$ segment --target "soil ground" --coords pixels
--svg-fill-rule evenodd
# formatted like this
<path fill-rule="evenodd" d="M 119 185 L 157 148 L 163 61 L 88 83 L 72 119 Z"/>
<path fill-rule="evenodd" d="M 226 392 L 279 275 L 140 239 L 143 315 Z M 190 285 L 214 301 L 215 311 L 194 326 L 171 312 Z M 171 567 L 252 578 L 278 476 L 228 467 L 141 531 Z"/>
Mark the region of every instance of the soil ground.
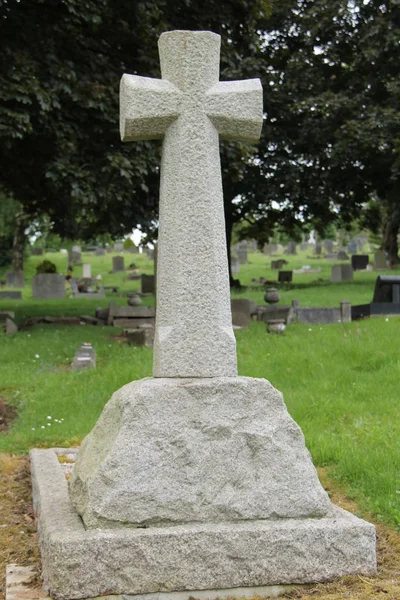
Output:
<path fill-rule="evenodd" d="M 40 565 L 34 516 L 32 508 L 31 487 L 28 456 L 1 454 L 0 459 L 0 504 L 1 508 L 0 537 L 0 600 L 4 598 L 5 570 L 6 564 L 31 565 L 35 567 L 38 579 L 40 572 Z M 400 533 L 387 526 L 377 524 L 378 544 L 378 575 L 374 577 L 349 576 L 330 583 L 296 588 L 281 598 L 297 600 L 368 600 L 372 599 L 400 600 Z M 347 498 L 337 486 L 333 487 L 324 470 L 319 470 L 320 476 L 334 503 L 357 514 L 357 506 Z M 373 520 L 367 515 L 368 520 Z"/>

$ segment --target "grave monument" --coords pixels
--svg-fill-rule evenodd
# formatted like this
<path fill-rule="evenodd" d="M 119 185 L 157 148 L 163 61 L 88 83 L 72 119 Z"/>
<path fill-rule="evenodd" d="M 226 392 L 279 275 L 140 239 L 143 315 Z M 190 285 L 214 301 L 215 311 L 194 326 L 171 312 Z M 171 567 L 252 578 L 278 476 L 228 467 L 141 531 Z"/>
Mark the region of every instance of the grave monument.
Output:
<path fill-rule="evenodd" d="M 68 491 L 53 449 L 32 451 L 34 502 L 38 517 L 44 581 L 55 600 L 124 594 L 157 597 L 178 597 L 169 592 L 185 592 L 182 597 L 199 596 L 205 589 L 213 597 L 237 597 L 249 592 L 263 596 L 283 590 L 282 584 L 322 581 L 347 573 L 375 573 L 375 527 L 332 505 L 320 484 L 301 431 L 288 413 L 281 394 L 266 380 L 238 376 L 231 312 L 218 138 L 254 142 L 259 138 L 262 124 L 262 90 L 259 80 L 219 82 L 220 36 L 210 32 L 173 31 L 159 37 L 162 80 L 124 74 L 121 84 L 121 136 L 124 141 L 163 138 L 161 173 L 156 327 L 154 345 L 153 377 L 130 383 L 114 394 L 91 433 L 83 441 Z"/>

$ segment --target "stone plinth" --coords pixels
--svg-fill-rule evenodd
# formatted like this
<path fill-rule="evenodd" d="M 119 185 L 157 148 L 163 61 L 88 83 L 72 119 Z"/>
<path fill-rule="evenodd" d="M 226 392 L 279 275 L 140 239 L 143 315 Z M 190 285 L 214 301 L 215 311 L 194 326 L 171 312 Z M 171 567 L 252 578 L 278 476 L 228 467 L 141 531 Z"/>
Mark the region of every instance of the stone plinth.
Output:
<path fill-rule="evenodd" d="M 105 595 L 132 594 L 141 599 L 147 594 L 186 592 L 181 598 L 198 597 L 193 591 L 212 591 L 207 595 L 214 598 L 225 595 L 229 589 L 247 587 L 255 595 L 265 596 L 268 591 L 264 586 L 273 586 L 326 581 L 338 576 L 359 573 L 372 576 L 376 571 L 375 542 L 375 527 L 332 505 L 325 517 L 203 523 L 192 523 L 165 527 L 98 529 L 87 530 L 72 506 L 68 494 L 67 483 L 54 450 L 31 451 L 34 508 L 38 518 L 39 538 L 45 587 L 55 600 L 71 600 Z M 70 451 L 60 449 L 63 455 Z"/>
<path fill-rule="evenodd" d="M 48 299 L 58 299 L 65 298 L 65 279 L 63 275 L 54 273 L 42 273 L 34 276 L 32 279 L 32 294 L 33 298 Z"/>

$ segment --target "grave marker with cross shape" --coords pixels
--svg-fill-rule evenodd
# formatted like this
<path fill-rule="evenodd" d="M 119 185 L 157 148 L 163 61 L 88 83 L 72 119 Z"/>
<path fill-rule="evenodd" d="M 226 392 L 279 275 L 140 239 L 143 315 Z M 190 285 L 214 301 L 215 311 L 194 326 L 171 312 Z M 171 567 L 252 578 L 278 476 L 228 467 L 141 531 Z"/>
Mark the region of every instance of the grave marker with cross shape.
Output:
<path fill-rule="evenodd" d="M 153 377 L 212 377 L 237 375 L 236 346 L 232 326 L 219 147 L 219 138 L 253 143 L 259 139 L 263 119 L 261 82 L 257 79 L 227 82 L 219 82 L 220 36 L 211 32 L 172 31 L 161 35 L 159 45 L 162 80 L 124 74 L 121 81 L 121 108 L 120 127 L 122 141 L 163 139 L 160 192 L 156 325 L 153 372 Z"/>

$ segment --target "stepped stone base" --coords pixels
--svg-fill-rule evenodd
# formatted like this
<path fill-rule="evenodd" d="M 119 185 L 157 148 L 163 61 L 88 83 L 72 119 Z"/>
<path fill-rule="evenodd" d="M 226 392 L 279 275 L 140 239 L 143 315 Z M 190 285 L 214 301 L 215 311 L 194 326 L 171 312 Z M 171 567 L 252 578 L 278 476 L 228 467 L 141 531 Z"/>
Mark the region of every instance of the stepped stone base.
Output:
<path fill-rule="evenodd" d="M 105 529 L 86 530 L 70 501 L 66 479 L 53 449 L 31 451 L 34 508 L 37 515 L 44 587 L 55 600 L 69 600 L 109 595 L 130 595 L 145 600 L 182 600 L 198 596 L 198 591 L 202 591 L 202 597 L 214 598 L 233 594 L 229 588 L 250 588 L 251 592 L 262 596 L 283 593 L 285 585 L 327 581 L 339 576 L 358 573 L 372 576 L 376 571 L 375 540 L 375 527 L 334 506 L 324 518 L 262 520 L 234 523 L 185 524 L 168 527 Z"/>

